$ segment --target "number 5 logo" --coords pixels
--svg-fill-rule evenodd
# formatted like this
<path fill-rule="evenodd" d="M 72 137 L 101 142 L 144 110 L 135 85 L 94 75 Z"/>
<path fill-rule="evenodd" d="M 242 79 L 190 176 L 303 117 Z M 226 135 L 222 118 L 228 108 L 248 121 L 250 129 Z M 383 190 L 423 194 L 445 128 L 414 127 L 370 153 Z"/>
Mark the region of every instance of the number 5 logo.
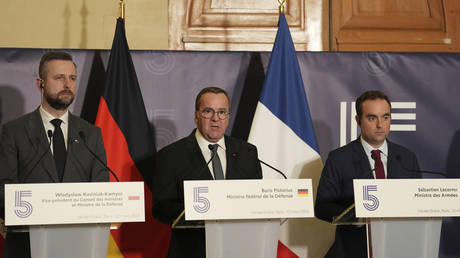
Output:
<path fill-rule="evenodd" d="M 209 210 L 210 206 L 210 200 L 205 197 L 201 196 L 201 194 L 208 193 L 209 190 L 208 187 L 195 187 L 193 188 L 194 192 L 193 197 L 195 205 L 194 203 L 193 207 L 197 213 L 205 213 Z"/>
<path fill-rule="evenodd" d="M 31 197 L 32 195 L 32 191 L 28 190 L 26 191 L 15 191 L 15 207 L 19 208 L 21 209 L 15 209 L 14 212 L 17 216 L 21 218 L 25 218 L 29 217 L 32 213 L 33 209 L 31 203 L 22 199 L 25 197 Z"/>
<path fill-rule="evenodd" d="M 374 195 L 373 195 L 369 192 L 376 191 L 377 191 L 377 186 L 375 185 L 370 185 L 366 186 L 363 186 L 363 199 L 365 202 L 363 202 L 364 208 L 370 211 L 374 211 L 378 208 L 379 204 L 379 202 L 378 198 Z M 367 201 L 369 202 L 366 203 L 366 200 Z"/>

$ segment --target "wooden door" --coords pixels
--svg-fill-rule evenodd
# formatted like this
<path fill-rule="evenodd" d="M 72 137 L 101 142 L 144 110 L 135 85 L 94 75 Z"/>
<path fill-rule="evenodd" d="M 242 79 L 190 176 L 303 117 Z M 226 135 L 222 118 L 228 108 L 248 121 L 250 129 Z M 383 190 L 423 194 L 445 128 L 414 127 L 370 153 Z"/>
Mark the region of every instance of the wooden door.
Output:
<path fill-rule="evenodd" d="M 431 52 L 448 52 L 460 50 L 459 37 L 459 29 L 460 21 L 459 17 L 460 1 L 456 0 L 332 0 L 332 49 L 338 51 L 372 51 Z"/>

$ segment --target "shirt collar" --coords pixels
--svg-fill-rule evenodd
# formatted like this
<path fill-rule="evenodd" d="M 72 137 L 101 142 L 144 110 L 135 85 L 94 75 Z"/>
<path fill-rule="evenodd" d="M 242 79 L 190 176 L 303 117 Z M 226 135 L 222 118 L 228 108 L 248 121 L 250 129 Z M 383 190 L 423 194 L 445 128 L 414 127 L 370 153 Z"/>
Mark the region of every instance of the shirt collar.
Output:
<path fill-rule="evenodd" d="M 42 105 L 40 105 L 39 112 L 40 110 L 40 114 L 45 124 L 46 123 L 50 123 L 51 120 L 55 119 L 57 119 L 53 116 L 42 107 Z M 68 109 L 59 119 L 61 119 L 63 124 L 68 124 L 69 113 Z"/>
<path fill-rule="evenodd" d="M 362 145 L 366 153 L 366 154 L 370 155 L 371 151 L 373 150 L 377 150 L 377 149 L 381 151 L 385 156 L 388 156 L 388 145 L 386 139 L 384 142 L 380 147 L 376 148 L 375 148 L 365 141 L 361 135 L 360 140 Z"/>
<path fill-rule="evenodd" d="M 222 137 L 218 142 L 214 143 L 207 141 L 198 129 L 196 129 L 195 134 L 195 136 L 202 152 L 206 151 L 204 150 L 209 150 L 208 145 L 209 147 L 209 144 L 213 145 L 214 144 L 218 144 L 219 146 L 220 149 L 221 147 L 224 151 L 226 150 L 225 145 L 225 137 Z"/>

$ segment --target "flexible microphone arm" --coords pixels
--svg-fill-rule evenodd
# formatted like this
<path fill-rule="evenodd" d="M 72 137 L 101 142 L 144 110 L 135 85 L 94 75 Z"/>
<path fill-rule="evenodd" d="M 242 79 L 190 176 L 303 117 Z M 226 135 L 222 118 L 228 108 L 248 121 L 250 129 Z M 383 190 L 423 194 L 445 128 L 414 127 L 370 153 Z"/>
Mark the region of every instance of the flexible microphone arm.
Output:
<path fill-rule="evenodd" d="M 277 172 L 281 175 L 282 175 L 284 179 L 287 179 L 286 175 L 282 172 L 276 168 L 259 159 L 258 160 L 259 162 L 267 166 Z M 211 159 L 207 162 L 207 166 L 209 163 L 213 158 L 215 154 L 214 150 L 214 146 L 211 144 L 209 144 L 208 147 L 212 152 L 212 154 Z M 237 157 L 238 155 L 237 153 L 233 153 L 232 155 L 233 157 Z"/>
<path fill-rule="evenodd" d="M 43 152 L 43 153 L 37 161 L 28 172 L 24 178 L 23 181 L 26 182 L 27 180 L 27 179 L 39 163 L 43 158 L 50 150 L 51 144 L 52 144 L 53 132 L 50 130 L 48 130 L 47 133 L 47 135 L 49 139 L 49 144 L 45 152 Z"/>
<path fill-rule="evenodd" d="M 78 133 L 80 137 L 83 141 L 84 145 L 86 148 L 96 159 L 100 163 L 113 175 L 117 182 L 120 182 L 117 176 L 113 170 L 111 169 L 90 149 L 86 142 L 86 138 L 84 133 L 83 131 L 79 131 L 79 133 Z"/>
<path fill-rule="evenodd" d="M 276 168 L 259 159 L 258 160 L 259 162 L 267 166 L 280 174 L 285 178 L 283 179 L 287 179 L 286 175 L 282 172 Z"/>
<path fill-rule="evenodd" d="M 286 175 L 278 169 L 263 161 L 257 158 L 258 162 L 263 164 L 267 166 L 278 173 L 282 176 L 283 176 L 284 179 L 287 179 Z M 233 158 L 234 157 L 238 157 L 240 155 L 237 153 L 232 153 Z"/>
<path fill-rule="evenodd" d="M 217 149 L 215 152 L 214 149 L 214 145 L 210 144 L 209 143 L 208 147 L 211 151 L 211 158 L 207 161 L 206 166 L 202 168 L 202 170 L 206 168 L 213 159 L 216 154 L 217 154 Z M 214 180 L 215 178 L 213 174 Z"/>
<path fill-rule="evenodd" d="M 373 168 L 369 170 L 364 173 L 361 174 L 359 178 L 355 178 L 358 179 L 370 179 L 368 178 L 361 178 L 368 175 L 371 175 L 372 180 L 373 179 L 375 178 L 373 173 L 375 170 L 375 168 Z"/>
<path fill-rule="evenodd" d="M 396 161 L 397 159 L 399 163 L 402 168 L 407 171 L 422 174 L 422 173 L 433 174 L 440 175 L 445 178 L 448 176 L 445 173 L 434 171 L 419 170 L 407 169 L 402 162 L 400 155 L 397 155 L 396 157 Z"/>
<path fill-rule="evenodd" d="M 211 157 L 206 164 L 207 167 L 209 164 L 213 159 L 217 152 L 217 149 L 215 153 L 214 151 L 214 145 L 210 144 L 209 143 L 208 147 L 211 151 L 212 155 L 211 153 Z"/>

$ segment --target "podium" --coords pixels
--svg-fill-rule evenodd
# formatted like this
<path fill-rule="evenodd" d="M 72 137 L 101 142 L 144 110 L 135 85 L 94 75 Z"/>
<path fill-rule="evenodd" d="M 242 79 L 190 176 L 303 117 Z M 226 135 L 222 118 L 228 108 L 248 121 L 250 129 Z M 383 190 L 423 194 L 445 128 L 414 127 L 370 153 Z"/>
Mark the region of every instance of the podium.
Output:
<path fill-rule="evenodd" d="M 45 258 L 54 257 L 79 258 L 83 257 L 92 258 L 107 258 L 107 253 L 110 225 L 111 224 L 83 224 L 79 225 L 76 224 L 72 225 L 58 225 L 36 226 L 29 226 L 31 257 L 34 258 Z"/>
<path fill-rule="evenodd" d="M 277 254 L 277 248 L 280 231 L 280 219 L 223 220 L 190 221 L 184 221 L 184 212 L 182 212 L 171 227 L 181 229 L 204 228 L 206 241 L 206 253 L 208 258 L 232 258 L 236 257 L 243 258 L 275 258 Z"/>
<path fill-rule="evenodd" d="M 280 230 L 280 219 L 274 219 L 272 220 L 238 220 L 206 221 L 206 239 L 207 253 L 208 257 L 217 258 L 230 258 L 234 257 L 251 258 L 266 258 L 271 257 L 275 258 L 277 253 L 277 248 Z"/>
<path fill-rule="evenodd" d="M 339 225 L 347 224 L 352 225 L 365 224 L 367 228 L 368 246 L 372 253 L 372 258 L 438 258 L 442 221 L 443 216 L 460 216 L 460 180 L 454 179 L 405 179 L 365 180 L 354 180 L 354 189 L 355 203 L 335 219 L 333 223 Z"/>
<path fill-rule="evenodd" d="M 207 258 L 276 258 L 277 254 L 278 240 L 280 236 L 280 218 L 298 218 L 313 217 L 313 202 L 311 194 L 311 179 L 291 179 L 289 180 L 223 180 L 201 181 L 184 181 L 184 193 L 185 209 L 172 226 L 174 228 L 194 228 L 198 227 L 205 228 Z M 197 221 L 205 221 L 200 226 Z"/>
<path fill-rule="evenodd" d="M 334 219 L 332 223 L 338 226 L 343 225 L 366 226 L 368 253 L 372 252 L 372 258 L 438 258 L 441 231 L 442 218 L 395 218 L 391 217 L 387 218 L 356 218 L 354 208 L 355 204 L 353 204 L 341 214 Z"/>
<path fill-rule="evenodd" d="M 370 219 L 371 240 L 371 245 L 374 258 L 386 257 L 399 258 L 408 258 L 412 257 L 429 258 L 438 258 L 442 219 L 440 218 L 422 218 L 418 219 L 412 218 L 387 218 L 385 219 Z"/>
<path fill-rule="evenodd" d="M 107 252 L 110 227 L 110 223 L 133 222 L 145 222 L 144 193 L 144 182 L 132 182 L 108 183 L 69 183 L 47 184 L 5 184 L 5 224 L 8 228 L 7 235 L 22 232 L 29 232 L 30 238 L 30 249 L 32 258 L 107 258 Z"/>

